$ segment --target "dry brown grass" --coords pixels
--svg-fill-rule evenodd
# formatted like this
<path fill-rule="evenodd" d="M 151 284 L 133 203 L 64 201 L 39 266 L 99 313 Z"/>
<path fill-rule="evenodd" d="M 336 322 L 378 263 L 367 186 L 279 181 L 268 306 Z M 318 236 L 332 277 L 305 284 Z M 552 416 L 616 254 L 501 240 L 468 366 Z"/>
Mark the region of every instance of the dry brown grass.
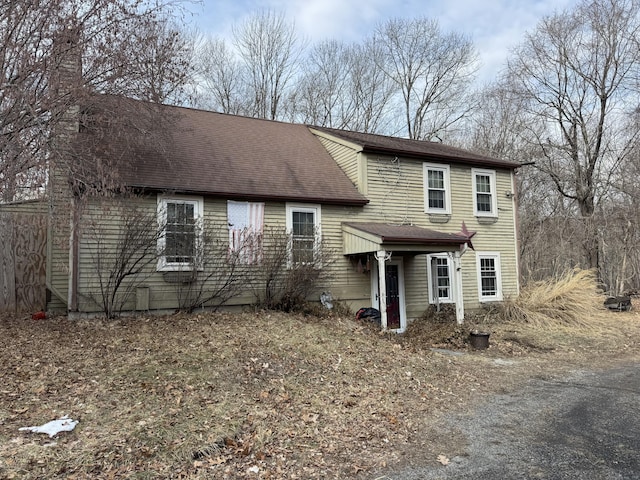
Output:
<path fill-rule="evenodd" d="M 3 381 L 0 391 L 0 478 L 77 478 L 82 479 L 143 478 L 372 478 L 391 466 L 410 461 L 435 462 L 439 453 L 463 453 L 464 439 L 440 427 L 439 417 L 448 411 L 465 409 L 490 392 L 508 390 L 533 375 L 593 363 L 596 350 L 598 363 L 638 357 L 640 326 L 636 312 L 601 312 L 599 327 L 578 328 L 573 325 L 543 329 L 530 324 L 486 324 L 491 330 L 491 348 L 479 352 L 434 338 L 382 335 L 370 326 L 345 317 L 317 318 L 266 312 L 236 315 L 220 313 L 131 318 L 115 321 L 87 320 L 71 321 L 61 316 L 37 322 L 28 318 L 0 318 L 0 365 Z M 42 424 L 66 414 L 81 421 L 75 430 L 53 438 L 17 430 L 21 427 Z M 432 346 L 449 346 L 465 353 L 461 356 L 441 355 L 428 350 Z M 497 357 L 517 360 L 509 368 L 494 361 Z"/>
<path fill-rule="evenodd" d="M 512 300 L 507 300 L 503 305 L 502 316 L 507 321 L 532 323 L 541 326 L 553 324 L 576 325 L 583 325 L 602 309 L 602 299 L 598 294 L 595 271 L 576 269 L 567 272 L 557 278 L 534 283 L 523 288 L 519 296 Z"/>

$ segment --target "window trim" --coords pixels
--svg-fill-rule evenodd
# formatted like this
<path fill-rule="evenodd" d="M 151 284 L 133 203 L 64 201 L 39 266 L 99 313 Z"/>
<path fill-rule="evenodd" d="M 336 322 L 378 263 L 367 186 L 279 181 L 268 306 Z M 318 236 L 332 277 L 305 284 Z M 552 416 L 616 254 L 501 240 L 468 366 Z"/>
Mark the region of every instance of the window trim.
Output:
<path fill-rule="evenodd" d="M 429 294 L 429 304 L 436 304 L 436 293 L 438 289 L 438 285 L 434 283 L 431 268 L 431 263 L 433 258 L 444 259 L 447 261 L 447 265 L 449 282 L 448 290 L 449 292 L 449 296 L 445 298 L 439 298 L 437 303 L 444 304 L 449 304 L 454 303 L 453 288 L 452 263 L 450 256 L 445 253 L 439 254 L 431 254 L 427 255 L 428 286 Z"/>
<path fill-rule="evenodd" d="M 480 302 L 485 302 L 502 301 L 503 299 L 502 281 L 501 272 L 501 254 L 498 252 L 476 252 L 476 267 L 478 291 L 478 297 Z M 481 259 L 493 259 L 495 268 L 496 278 L 496 295 L 491 296 L 483 295 L 482 285 L 481 264 Z"/>
<path fill-rule="evenodd" d="M 496 175 L 496 170 L 478 169 L 473 168 L 472 173 L 473 208 L 474 215 L 478 217 L 487 217 L 498 218 L 497 200 Z M 489 177 L 490 182 L 491 208 L 491 212 L 478 211 L 478 204 L 477 177 L 481 175 Z M 486 192 L 482 192 L 480 193 L 486 194 Z"/>
<path fill-rule="evenodd" d="M 163 253 L 166 243 L 165 231 L 163 226 L 166 224 L 167 214 L 167 203 L 194 204 L 194 216 L 196 228 L 196 236 L 195 240 L 196 252 L 200 251 L 202 244 L 202 230 L 203 214 L 203 197 L 198 196 L 176 195 L 169 195 L 159 194 L 157 197 L 157 209 L 158 227 L 163 229 L 158 237 L 157 244 L 158 256 L 157 271 L 163 272 L 184 271 L 188 271 L 192 269 L 192 264 L 189 262 L 167 262 L 166 257 Z"/>
<path fill-rule="evenodd" d="M 451 193 L 450 170 L 450 165 L 444 164 L 439 164 L 424 162 L 423 165 L 423 185 L 424 207 L 425 213 L 434 214 L 440 214 L 451 215 Z M 443 172 L 443 176 L 445 196 L 444 198 L 445 204 L 444 208 L 429 207 L 429 195 L 428 172 L 431 170 Z"/>
<path fill-rule="evenodd" d="M 293 212 L 312 213 L 314 214 L 314 263 L 317 259 L 318 251 L 320 245 L 321 235 L 321 204 L 290 203 L 286 203 L 286 230 L 287 234 L 292 236 L 293 230 Z M 290 239 L 290 245 L 288 255 L 288 264 L 290 268 L 294 266 L 292 247 L 292 239 Z"/>

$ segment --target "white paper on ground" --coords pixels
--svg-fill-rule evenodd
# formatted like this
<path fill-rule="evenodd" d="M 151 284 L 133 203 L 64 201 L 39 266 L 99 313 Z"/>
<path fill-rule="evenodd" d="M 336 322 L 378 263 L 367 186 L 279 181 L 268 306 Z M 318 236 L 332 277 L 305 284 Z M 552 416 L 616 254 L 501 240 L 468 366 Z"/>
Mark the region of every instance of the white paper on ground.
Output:
<path fill-rule="evenodd" d="M 39 426 L 25 427 L 19 428 L 20 431 L 29 431 L 35 433 L 42 433 L 47 434 L 51 438 L 63 431 L 72 431 L 79 422 L 71 419 L 66 415 L 59 419 L 52 421 Z"/>

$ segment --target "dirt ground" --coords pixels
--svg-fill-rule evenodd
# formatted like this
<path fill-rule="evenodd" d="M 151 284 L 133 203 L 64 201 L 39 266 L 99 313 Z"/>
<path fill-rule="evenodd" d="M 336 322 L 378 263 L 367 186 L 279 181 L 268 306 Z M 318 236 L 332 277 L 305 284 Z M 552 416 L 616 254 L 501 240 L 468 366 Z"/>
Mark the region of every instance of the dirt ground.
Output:
<path fill-rule="evenodd" d="M 326 316 L 322 318 L 267 312 L 237 314 L 205 313 L 159 317 L 144 316 L 117 320 L 70 320 L 63 316 L 34 321 L 31 317 L 0 317 L 0 366 L 3 375 L 0 390 L 0 478 L 305 478 L 368 478 L 387 467 L 426 461 L 436 463 L 443 450 L 451 454 L 464 449 L 464 440 L 442 425 L 443 415 L 471 408 L 491 393 L 509 392 L 533 378 L 551 378 L 582 367 L 601 368 L 640 358 L 640 316 L 637 311 L 611 312 L 604 309 L 578 326 L 498 324 L 486 318 L 472 319 L 462 327 L 429 321 L 403 335 L 384 334 L 350 317 Z M 43 424 L 66 415 L 79 422 L 75 430 L 53 436 L 22 431 L 18 428 Z M 490 348 L 474 351 L 467 342 L 469 330 L 476 328 L 490 332 Z"/>

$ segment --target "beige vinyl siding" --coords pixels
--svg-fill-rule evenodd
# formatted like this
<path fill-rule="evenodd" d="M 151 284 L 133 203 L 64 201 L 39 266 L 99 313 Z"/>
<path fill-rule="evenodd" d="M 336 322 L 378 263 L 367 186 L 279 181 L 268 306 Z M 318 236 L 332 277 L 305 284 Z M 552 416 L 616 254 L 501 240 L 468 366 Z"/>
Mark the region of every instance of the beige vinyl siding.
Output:
<path fill-rule="evenodd" d="M 476 251 L 469 249 L 462 257 L 463 290 L 466 309 L 479 309 L 476 252 L 500 252 L 503 294 L 504 299 L 517 294 L 517 264 L 514 219 L 514 200 L 505 194 L 513 190 L 511 169 L 496 169 L 496 195 L 498 211 L 497 221 L 493 222 L 475 216 L 473 207 L 472 168 L 469 166 L 450 164 L 450 177 L 452 212 L 450 216 L 429 216 L 424 210 L 423 161 L 387 156 L 369 155 L 367 176 L 369 180 L 367 197 L 370 201 L 355 216 L 343 221 L 370 221 L 397 224 L 410 224 L 450 233 L 460 232 L 463 220 L 468 230 L 477 232 L 471 241 Z M 420 315 L 428 305 L 428 284 L 426 255 L 404 257 L 406 306 L 408 318 L 414 318 Z M 363 295 L 358 301 L 370 300 L 369 285 L 359 287 Z M 323 226 L 331 219 L 323 213 Z M 431 164 L 447 163 L 430 160 Z M 352 293 L 359 289 L 351 288 Z M 337 285 L 344 283 L 338 280 Z"/>
<path fill-rule="evenodd" d="M 334 159 L 336 162 L 361 193 L 366 193 L 366 185 L 363 184 L 366 182 L 366 177 L 363 178 L 362 158 L 354 149 L 333 141 L 321 136 L 317 136 L 318 140 Z"/>
<path fill-rule="evenodd" d="M 332 251 L 333 262 L 329 267 L 331 284 L 323 286 L 323 290 L 329 291 L 334 299 L 343 301 L 350 304 L 354 307 L 370 306 L 370 299 L 371 293 L 369 273 L 359 273 L 348 257 L 343 256 L 342 222 L 356 221 L 359 217 L 360 207 L 325 206 L 322 209 L 322 234 L 324 245 Z"/>
<path fill-rule="evenodd" d="M 50 224 L 47 237 L 46 268 L 47 287 L 52 293 L 51 300 L 47 306 L 47 311 L 66 311 L 68 303 L 69 277 L 70 270 L 69 264 L 70 229 L 71 215 L 70 208 L 66 205 L 59 203 L 55 212 L 50 217 Z"/>
<path fill-rule="evenodd" d="M 80 312 L 101 312 L 101 297 L 100 276 L 106 278 L 111 271 L 114 259 L 118 254 L 118 241 L 123 231 L 122 220 L 124 214 L 124 209 L 139 209 L 141 215 L 155 215 L 156 203 L 154 198 L 138 199 L 134 202 L 128 201 L 126 206 L 94 201 L 89 201 L 83 210 L 80 221 L 78 259 L 78 308 Z M 146 277 L 152 275 L 155 263 L 145 270 L 138 279 L 127 278 L 120 289 L 120 296 L 124 295 L 128 288 L 133 288 L 137 285 L 146 285 Z M 133 310 L 135 306 L 135 290 L 133 290 L 125 304 L 124 310 Z"/>
<path fill-rule="evenodd" d="M 505 298 L 517 292 L 516 244 L 514 236 L 514 201 L 504 194 L 512 190 L 511 170 L 496 170 L 497 221 L 489 223 L 474 216 L 471 167 L 456 165 L 450 167 L 452 213 L 445 223 L 435 222 L 424 211 L 423 162 L 418 160 L 379 156 L 366 157 L 339 145 L 333 150 L 344 157 L 345 165 L 352 166 L 362 161 L 366 169 L 365 176 L 369 178 L 367 199 L 371 202 L 363 207 L 321 205 L 322 235 L 324 245 L 333 252 L 333 261 L 327 265 L 330 281 L 320 286 L 310 299 L 318 301 L 321 291 L 330 291 L 335 300 L 343 301 L 353 309 L 372 305 L 371 292 L 371 271 L 359 272 L 357 266 L 343 252 L 342 223 L 367 221 L 411 224 L 451 233 L 460 232 L 463 220 L 469 230 L 477 232 L 472 241 L 476 252 L 500 252 L 503 293 Z M 411 319 L 420 316 L 428 306 L 427 255 L 403 255 L 407 317 Z M 153 310 L 174 310 L 178 304 L 177 285 L 168 281 L 172 277 L 156 270 L 156 262 L 151 262 L 141 285 L 149 288 L 149 307 Z M 81 310 L 96 310 L 95 302 L 90 301 L 96 290 L 95 269 L 85 237 L 81 242 L 80 257 L 80 296 Z M 469 309 L 478 308 L 478 281 L 476 269 L 476 253 L 470 249 L 462 256 L 462 272 L 465 307 Z M 204 198 L 204 228 L 217 227 L 223 242 L 227 240 L 227 199 Z M 272 229 L 284 229 L 286 224 L 286 202 L 265 202 L 264 217 L 265 235 Z M 249 288 L 244 294 L 229 301 L 228 306 L 253 304 L 255 300 L 254 292 Z M 155 213 L 158 206 L 155 195 L 140 201 L 146 210 Z M 108 222 L 108 243 L 115 245 L 117 237 L 117 224 Z M 135 294 L 126 305 L 126 309 L 135 309 Z M 358 168 L 351 168 L 350 175 L 354 175 Z M 395 252 L 394 257 L 402 256 L 399 252 Z M 91 215 L 99 214 L 97 208 Z M 371 256 L 369 264 L 376 261 Z"/>
<path fill-rule="evenodd" d="M 115 252 L 120 230 L 118 210 L 110 207 L 107 215 L 104 208 L 94 203 L 85 213 L 83 220 L 84 232 L 80 243 L 79 282 L 79 292 L 80 310 L 86 312 L 99 312 L 100 290 L 96 268 L 98 255 L 107 260 Z M 148 288 L 150 310 L 174 311 L 178 306 L 180 283 L 175 281 L 179 277 L 178 273 L 157 271 L 157 261 L 153 260 L 135 282 L 136 285 Z M 204 198 L 203 223 L 208 235 L 218 235 L 223 249 L 228 244 L 227 209 L 226 199 L 212 199 Z M 268 242 L 269 232 L 284 232 L 285 222 L 286 202 L 266 202 L 264 213 L 265 242 Z M 231 307 L 256 303 L 255 290 L 248 288 L 240 295 L 230 300 L 226 305 Z M 336 238 L 341 247 L 340 223 L 325 226 L 323 222 L 322 234 Z M 138 206 L 155 215 L 157 208 L 156 196 L 138 200 Z M 135 309 L 136 299 L 134 290 L 125 305 L 124 310 L 129 311 Z M 97 250 L 96 231 L 93 231 L 96 219 L 100 219 L 98 236 L 103 244 Z M 322 285 L 313 299 L 318 300 L 321 292 L 329 289 L 330 285 Z M 205 270 L 212 264 L 205 259 Z M 323 221 L 326 209 L 322 206 L 322 217 Z"/>
<path fill-rule="evenodd" d="M 412 257 L 405 257 L 404 261 L 406 310 L 407 318 L 412 319 L 420 317 L 429 306 L 427 267 L 426 255 L 420 255 Z"/>

